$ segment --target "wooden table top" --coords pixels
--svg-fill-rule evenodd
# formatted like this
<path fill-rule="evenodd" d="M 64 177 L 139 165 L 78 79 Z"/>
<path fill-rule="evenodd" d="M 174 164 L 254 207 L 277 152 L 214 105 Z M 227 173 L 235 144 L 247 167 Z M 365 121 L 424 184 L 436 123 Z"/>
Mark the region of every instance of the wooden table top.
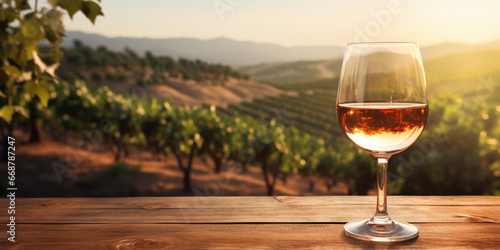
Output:
<path fill-rule="evenodd" d="M 261 248 L 274 249 L 318 248 L 322 249 L 353 248 L 415 248 L 419 249 L 438 248 L 487 248 L 500 249 L 500 197 L 484 196 L 392 196 L 388 197 L 389 215 L 396 220 L 409 222 L 419 227 L 420 235 L 418 239 L 400 243 L 374 243 L 361 241 L 347 237 L 343 232 L 343 225 L 349 221 L 366 219 L 374 215 L 376 196 L 268 197 L 197 197 L 90 198 L 16 198 L 16 243 L 9 242 L 5 223 L 9 221 L 7 199 L 0 199 L 1 219 L 3 226 L 0 235 L 0 249 L 129 249 L 144 248 L 155 249 L 162 248 L 185 249 L 216 248 L 232 249 L 237 248 L 257 249 Z"/>

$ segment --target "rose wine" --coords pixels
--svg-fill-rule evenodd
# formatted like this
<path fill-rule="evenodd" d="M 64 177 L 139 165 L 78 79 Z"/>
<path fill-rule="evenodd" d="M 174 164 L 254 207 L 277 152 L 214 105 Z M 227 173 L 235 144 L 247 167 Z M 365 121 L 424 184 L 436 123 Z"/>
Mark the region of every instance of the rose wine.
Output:
<path fill-rule="evenodd" d="M 397 153 L 409 147 L 420 135 L 424 128 L 426 122 L 428 109 L 426 104 L 416 103 L 346 103 L 337 105 L 337 114 L 339 123 L 341 128 L 348 138 L 358 147 L 370 153 L 375 154 Z"/>

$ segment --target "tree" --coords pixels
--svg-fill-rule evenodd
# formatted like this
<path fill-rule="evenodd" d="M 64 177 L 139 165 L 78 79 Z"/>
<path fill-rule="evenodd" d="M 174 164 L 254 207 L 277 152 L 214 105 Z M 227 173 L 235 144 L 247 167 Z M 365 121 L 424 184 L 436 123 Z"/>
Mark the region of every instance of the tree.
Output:
<path fill-rule="evenodd" d="M 191 191 L 191 175 L 193 159 L 197 152 L 203 145 L 203 140 L 200 135 L 199 131 L 194 122 L 199 114 L 200 110 L 198 107 L 194 107 L 192 111 L 187 107 L 180 107 L 167 117 L 167 123 L 164 129 L 166 145 L 174 155 L 178 162 L 178 166 L 184 175 L 183 181 L 185 193 Z"/>
<path fill-rule="evenodd" d="M 247 171 L 247 165 L 255 160 L 255 152 L 254 148 L 252 144 L 255 134 L 255 128 L 257 128 L 256 122 L 252 118 L 245 116 L 239 116 L 237 115 L 231 119 L 227 120 L 228 126 L 232 135 L 229 143 L 230 147 L 229 158 L 230 159 L 241 164 L 243 171 Z"/>
<path fill-rule="evenodd" d="M 288 127 L 286 135 L 287 144 L 290 150 L 289 157 L 287 157 L 287 161 L 290 168 L 294 168 L 298 169 L 299 174 L 308 180 L 309 184 L 309 190 L 313 192 L 315 183 L 317 180 L 317 166 L 319 162 L 320 155 L 324 153 L 323 141 L 313 138 L 308 134 L 299 133 L 299 131 L 294 127 Z"/>
<path fill-rule="evenodd" d="M 111 95 L 111 101 L 106 102 L 108 104 L 103 106 L 103 111 L 107 114 L 103 117 L 106 117 L 110 123 L 111 127 L 109 135 L 111 136 L 112 142 L 115 146 L 115 161 L 117 162 L 121 160 L 122 154 L 128 155 L 130 145 L 143 143 L 145 139 L 140 127 L 139 117 L 145 114 L 145 112 L 140 100 L 128 97 L 124 97 L 120 95 Z"/>
<path fill-rule="evenodd" d="M 254 160 L 260 164 L 267 190 L 267 194 L 271 197 L 274 193 L 274 189 L 278 175 L 284 166 L 285 156 L 288 152 L 288 147 L 286 143 L 284 128 L 282 124 L 277 124 L 275 120 L 271 120 L 270 125 L 260 125 L 255 131 L 255 136 L 252 143 L 256 157 Z"/>
<path fill-rule="evenodd" d="M 366 195 L 370 189 L 374 187 L 376 182 L 376 169 L 375 162 L 370 154 L 355 148 L 353 145 L 351 150 L 355 151 L 354 152 L 354 157 L 350 160 L 349 164 L 343 166 L 348 166 L 347 176 L 353 180 L 354 184 L 350 188 L 349 192 L 350 194 L 354 193 L 358 195 Z"/>
<path fill-rule="evenodd" d="M 166 101 L 162 102 L 155 98 L 150 98 L 143 100 L 145 110 L 145 113 L 141 119 L 141 127 L 142 131 L 145 136 L 146 140 L 148 146 L 152 147 L 158 160 L 160 155 L 161 154 L 167 155 L 167 149 L 166 142 L 164 134 L 164 128 L 167 124 L 167 120 L 169 116 L 173 111 L 171 103 Z"/>
<path fill-rule="evenodd" d="M 325 184 L 329 193 L 331 188 L 337 183 L 338 179 L 344 178 L 342 169 L 341 168 L 341 156 L 337 149 L 330 146 L 325 149 L 324 153 L 320 155 L 318 164 L 316 170 L 317 174 L 325 178 Z"/>
<path fill-rule="evenodd" d="M 145 111 L 142 105 L 141 100 L 120 95 L 115 94 L 109 90 L 107 86 L 95 89 L 88 88 L 84 82 L 76 79 L 73 85 L 63 81 L 55 90 L 59 97 L 51 101 L 52 119 L 54 126 L 60 126 L 65 130 L 77 132 L 86 131 L 98 128 L 102 133 L 102 140 L 104 140 L 110 145 L 116 161 L 120 160 L 124 154 L 127 155 L 130 145 L 140 145 L 146 141 L 140 127 L 140 118 L 144 117 Z"/>
<path fill-rule="evenodd" d="M 373 188 L 376 182 L 376 167 L 372 155 L 359 149 L 346 139 L 336 143 L 333 147 L 338 153 L 336 159 L 339 163 L 339 167 L 337 170 L 338 177 L 344 179 L 348 185 L 348 194 L 366 195 L 371 188 Z"/>
<path fill-rule="evenodd" d="M 496 124 L 499 120 L 494 120 L 498 99 L 492 99 L 484 101 L 478 99 L 476 91 L 469 94 L 459 96 L 455 94 L 448 93 L 437 96 L 431 100 L 432 106 L 429 115 L 429 121 L 424 132 L 417 142 L 395 159 L 396 170 L 403 176 L 400 188 L 400 193 L 411 194 L 440 194 L 447 195 L 492 193 L 492 184 L 494 177 L 495 164 L 498 160 L 499 152 L 497 147 L 499 135 Z M 457 98 L 467 100 L 468 96 L 472 98 L 463 102 L 463 106 L 457 107 Z M 438 132 L 441 136 L 435 136 Z"/>
<path fill-rule="evenodd" d="M 15 113 L 27 115 L 28 108 L 31 121 L 32 129 L 30 142 L 43 141 L 37 106 L 38 101 L 46 107 L 52 91 L 52 84 L 58 82 L 54 73 L 62 54 L 59 47 L 64 35 L 64 26 L 62 20 L 63 14 L 67 13 L 71 17 L 80 10 L 93 24 L 98 15 L 103 15 L 100 7 L 96 2 L 79 0 L 65 1 L 49 0 L 50 9 L 45 7 L 38 9 L 38 0 L 35 0 L 33 8 L 26 0 L 3 0 L 0 6 L 0 82 L 1 89 L 0 97 L 6 99 L 0 111 L 0 115 L 9 125 Z M 47 51 L 42 51 L 38 45 L 38 41 L 48 41 L 51 48 Z M 27 101 L 22 97 L 25 93 L 31 98 Z"/>
<path fill-rule="evenodd" d="M 231 145 L 232 128 L 224 121 L 219 117 L 218 117 L 214 106 L 210 106 L 209 109 L 205 109 L 200 112 L 202 113 L 195 122 L 199 130 L 204 142 L 200 150 L 200 154 L 207 154 L 213 161 L 215 165 L 214 170 L 215 174 L 221 171 L 223 165 L 229 157 Z"/>

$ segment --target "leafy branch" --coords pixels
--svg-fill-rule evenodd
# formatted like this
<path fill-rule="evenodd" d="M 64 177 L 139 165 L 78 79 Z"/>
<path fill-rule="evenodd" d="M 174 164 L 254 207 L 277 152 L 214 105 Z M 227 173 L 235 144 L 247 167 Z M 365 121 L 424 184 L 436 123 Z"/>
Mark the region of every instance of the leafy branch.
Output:
<path fill-rule="evenodd" d="M 64 25 L 62 21 L 65 13 L 73 17 L 76 12 L 81 11 L 93 24 L 99 15 L 103 16 L 100 6 L 95 1 L 73 0 L 48 0 L 49 6 L 38 9 L 38 1 L 35 1 L 33 9 L 27 0 L 4 0 L 0 6 L 0 106 L 0 117 L 10 125 L 14 115 L 18 113 L 31 119 L 36 119 L 36 106 L 30 103 L 39 102 L 46 107 L 50 98 L 54 97 L 53 84 L 58 82 L 55 72 L 62 54 L 59 48 L 64 36 Z M 44 48 L 39 45 L 43 41 L 49 42 L 49 48 Z"/>

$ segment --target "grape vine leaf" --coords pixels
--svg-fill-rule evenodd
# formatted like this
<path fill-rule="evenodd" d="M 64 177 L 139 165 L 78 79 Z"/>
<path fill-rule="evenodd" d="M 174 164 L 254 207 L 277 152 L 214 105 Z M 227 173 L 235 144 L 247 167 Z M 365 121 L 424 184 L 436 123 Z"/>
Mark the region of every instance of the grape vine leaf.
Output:
<path fill-rule="evenodd" d="M 83 1 L 82 11 L 93 24 L 95 24 L 95 20 L 98 15 L 104 16 L 103 12 L 101 11 L 101 7 L 96 3 L 92 1 Z"/>
<path fill-rule="evenodd" d="M 27 41 L 31 42 L 31 41 L 35 42 L 44 38 L 44 36 L 41 23 L 39 19 L 35 17 L 31 17 L 26 21 L 25 22 L 21 28 L 21 31 L 23 36 L 26 40 Z"/>
<path fill-rule="evenodd" d="M 27 93 L 32 97 L 36 95 L 38 96 L 41 102 L 44 107 L 47 107 L 48 103 L 49 98 L 50 100 L 49 86 L 46 80 L 45 79 L 41 79 L 38 83 L 38 84 L 33 81 L 29 81 L 25 83 L 24 88 Z"/>
<path fill-rule="evenodd" d="M 21 73 L 17 67 L 10 65 L 9 66 L 5 66 L 2 68 L 8 75 L 16 77 L 21 77 Z"/>
<path fill-rule="evenodd" d="M 30 96 L 34 96 L 35 95 L 37 86 L 36 85 L 34 81 L 27 81 L 24 85 L 24 89 Z"/>
<path fill-rule="evenodd" d="M 31 9 L 30 4 L 29 6 L 28 0 L 15 0 L 16 4 L 16 8 L 22 10 L 26 10 Z"/>
<path fill-rule="evenodd" d="M 48 100 L 50 99 L 49 86 L 46 80 L 42 79 L 41 79 L 36 89 L 36 95 L 39 97 L 41 102 L 44 107 L 47 107 L 48 105 Z"/>
<path fill-rule="evenodd" d="M 11 122 L 14 111 L 13 107 L 8 105 L 4 105 L 0 111 L 0 117 L 1 117 L 8 123 L 10 123 Z"/>
<path fill-rule="evenodd" d="M 64 35 L 63 17 L 63 13 L 55 9 L 48 10 L 44 8 L 41 12 L 46 12 L 46 16 L 45 14 L 42 19 L 43 27 L 45 31 L 45 35 L 48 41 L 52 43 L 58 43 L 55 45 L 59 45 L 59 44 L 62 39 Z"/>
<path fill-rule="evenodd" d="M 72 19 L 74 15 L 78 10 L 82 9 L 83 5 L 83 4 L 82 0 L 53 0 L 51 4 L 52 5 L 53 5 L 54 1 L 57 2 L 57 6 L 58 5 L 67 11 L 71 19 Z"/>

